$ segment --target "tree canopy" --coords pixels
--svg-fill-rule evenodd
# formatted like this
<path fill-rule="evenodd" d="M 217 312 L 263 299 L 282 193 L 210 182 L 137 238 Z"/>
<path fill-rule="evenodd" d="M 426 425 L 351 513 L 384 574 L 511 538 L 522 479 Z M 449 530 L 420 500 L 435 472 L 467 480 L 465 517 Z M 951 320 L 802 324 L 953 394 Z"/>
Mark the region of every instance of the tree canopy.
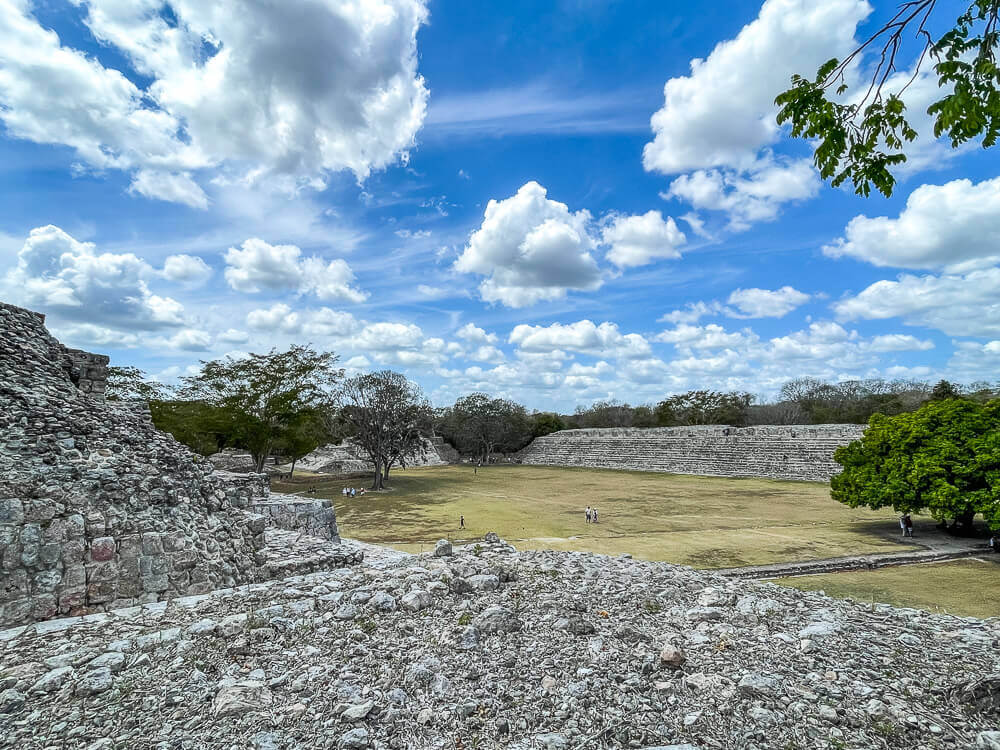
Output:
<path fill-rule="evenodd" d="M 107 369 L 106 390 L 105 395 L 108 400 L 117 401 L 145 401 L 164 400 L 167 395 L 167 388 L 161 383 L 149 380 L 147 374 L 141 369 L 131 366 L 112 366 Z"/>
<path fill-rule="evenodd" d="M 250 451 L 258 471 L 263 470 L 264 462 L 273 449 L 283 430 L 291 429 L 305 413 L 328 407 L 332 401 L 334 388 L 342 378 L 342 370 L 336 368 L 337 356 L 330 352 L 318 352 L 307 346 L 293 346 L 283 352 L 272 350 L 266 354 L 252 354 L 238 359 L 231 357 L 201 363 L 199 374 L 184 378 L 179 394 L 185 400 L 205 403 L 221 411 L 229 421 L 229 429 L 233 443 Z"/>
<path fill-rule="evenodd" d="M 532 437 L 532 424 L 523 406 L 507 399 L 490 397 L 484 393 L 473 393 L 456 401 L 452 407 L 441 412 L 438 420 L 439 428 L 445 438 L 463 453 L 477 455 L 486 464 L 491 453 L 496 451 L 511 452 L 522 448 Z"/>
<path fill-rule="evenodd" d="M 728 393 L 703 390 L 699 390 L 671 396 L 658 403 L 654 411 L 658 426 L 721 425 L 743 426 L 747 424 L 747 411 L 755 397 L 748 393 Z"/>
<path fill-rule="evenodd" d="M 901 513 L 927 513 L 941 522 L 950 521 L 968 531 L 976 513 L 982 514 L 992 528 L 1000 527 L 1000 400 L 979 403 L 968 399 L 952 398 L 927 403 L 914 412 L 890 416 L 874 414 L 862 439 L 837 449 L 834 459 L 845 468 L 831 479 L 831 492 L 834 499 L 851 507 L 892 508 Z"/>
<path fill-rule="evenodd" d="M 341 417 L 351 426 L 353 438 L 372 464 L 373 472 L 372 490 L 382 489 L 394 464 L 405 466 L 407 461 L 424 453 L 423 437 L 431 431 L 432 411 L 419 387 L 399 373 L 386 370 L 380 372 L 361 374 L 347 380 L 340 391 Z"/>
<path fill-rule="evenodd" d="M 789 123 L 793 136 L 817 140 L 813 160 L 822 177 L 837 186 L 851 179 L 857 194 L 868 196 L 872 186 L 888 197 L 895 187 L 894 171 L 907 161 L 906 146 L 919 135 L 907 119 L 905 94 L 924 66 L 930 64 L 942 95 L 926 109 L 933 119 L 933 137 L 947 136 L 954 148 L 978 138 L 985 149 L 994 146 L 1000 133 L 1000 73 L 995 56 L 1000 39 L 1000 0 L 966 0 L 964 10 L 952 26 L 935 38 L 932 30 L 936 28 L 938 0 L 909 0 L 900 4 L 895 14 L 846 58 L 829 60 L 819 68 L 814 78 L 794 74 L 791 87 L 776 97 L 778 124 Z M 861 71 L 867 53 L 878 50 L 875 70 Z M 912 71 L 906 69 L 908 58 L 914 60 Z M 857 80 L 857 90 L 848 92 Z"/>

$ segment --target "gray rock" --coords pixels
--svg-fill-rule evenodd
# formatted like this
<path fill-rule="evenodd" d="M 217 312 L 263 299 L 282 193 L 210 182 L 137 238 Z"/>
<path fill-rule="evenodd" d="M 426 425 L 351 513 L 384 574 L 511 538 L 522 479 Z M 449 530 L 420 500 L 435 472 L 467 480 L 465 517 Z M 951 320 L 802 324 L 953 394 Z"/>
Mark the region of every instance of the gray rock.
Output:
<path fill-rule="evenodd" d="M 76 695 L 87 696 L 102 693 L 110 689 L 113 683 L 112 670 L 107 667 L 96 668 L 85 673 L 75 686 L 74 691 Z"/>
<path fill-rule="evenodd" d="M 447 557 L 453 555 L 453 548 L 451 542 L 445 539 L 442 539 L 437 542 L 433 553 L 435 557 Z"/>
<path fill-rule="evenodd" d="M 737 688 L 741 694 L 752 696 L 772 696 L 780 692 L 780 679 L 775 676 L 757 673 L 748 673 L 738 683 Z"/>
<path fill-rule="evenodd" d="M 213 701 L 212 710 L 213 716 L 217 718 L 264 709 L 271 705 L 273 699 L 270 691 L 264 684 L 254 681 L 244 681 L 223 687 L 217 692 Z"/>
<path fill-rule="evenodd" d="M 358 727 L 343 734 L 338 741 L 338 747 L 344 750 L 361 750 L 369 746 L 369 735 L 368 730 L 364 727 Z"/>
<path fill-rule="evenodd" d="M 422 590 L 413 590 L 403 596 L 401 600 L 401 604 L 403 608 L 409 611 L 414 612 L 422 610 L 430 606 L 433 602 L 433 598 L 429 592 Z"/>
<path fill-rule="evenodd" d="M 369 700 L 361 704 L 352 705 L 342 712 L 341 717 L 346 721 L 359 721 L 364 719 L 370 714 L 374 707 L 374 702 Z"/>
<path fill-rule="evenodd" d="M 1000 731 L 996 730 L 990 730 L 977 733 L 975 746 L 976 750 L 1000 750 Z"/>
<path fill-rule="evenodd" d="M 51 670 L 45 674 L 36 682 L 31 687 L 29 693 L 47 693 L 57 690 L 73 675 L 74 671 L 69 665 Z"/>
<path fill-rule="evenodd" d="M 0 692 L 0 714 L 12 714 L 21 710 L 25 703 L 25 695 L 17 690 L 10 688 Z"/>
<path fill-rule="evenodd" d="M 505 632 L 509 633 L 519 631 L 522 626 L 521 621 L 513 611 L 501 606 L 494 606 L 485 610 L 473 620 L 473 624 L 483 633 L 491 634 Z"/>
<path fill-rule="evenodd" d="M 396 610 L 397 606 L 397 601 L 393 596 L 385 592 L 379 591 L 369 600 L 369 605 L 375 610 L 383 612 L 391 612 Z"/>

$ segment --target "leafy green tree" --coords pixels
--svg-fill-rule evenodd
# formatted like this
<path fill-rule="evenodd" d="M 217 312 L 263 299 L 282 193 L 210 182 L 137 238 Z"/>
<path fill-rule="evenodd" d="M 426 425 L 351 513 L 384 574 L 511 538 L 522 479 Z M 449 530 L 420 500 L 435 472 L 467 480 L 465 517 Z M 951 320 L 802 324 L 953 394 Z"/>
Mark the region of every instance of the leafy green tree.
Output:
<path fill-rule="evenodd" d="M 906 162 L 906 144 L 918 136 L 906 117 L 905 92 L 924 65 L 930 63 L 943 95 L 926 110 L 934 118 L 933 136 L 947 136 L 954 147 L 979 138 L 984 148 L 993 147 L 1000 135 L 1000 73 L 995 56 L 1000 38 L 1000 0 L 965 0 L 965 9 L 952 26 L 935 40 L 931 33 L 939 0 L 909 0 L 900 4 L 895 15 L 843 60 L 832 59 L 820 66 L 814 79 L 793 75 L 791 88 L 777 96 L 778 124 L 790 123 L 793 136 L 817 140 L 813 160 L 823 178 L 838 186 L 851 179 L 857 194 L 868 196 L 872 186 L 888 197 L 896 186 L 893 171 Z M 865 76 L 867 88 L 849 96 L 848 74 L 881 44 L 875 69 Z M 911 38 L 919 41 L 911 56 L 916 60 L 912 73 L 893 76 Z"/>
<path fill-rule="evenodd" d="M 960 394 L 953 384 L 946 380 L 942 379 L 932 388 L 931 399 L 936 401 L 941 400 L 945 400 L 960 397 Z"/>
<path fill-rule="evenodd" d="M 206 456 L 216 453 L 231 444 L 234 431 L 230 414 L 221 408 L 210 404 L 198 401 L 170 400 L 154 401 L 149 402 L 150 411 L 153 424 L 159 430 L 170 433 L 175 439 L 197 453 Z"/>
<path fill-rule="evenodd" d="M 657 424 L 661 426 L 719 425 L 746 426 L 748 410 L 755 397 L 748 393 L 729 393 L 700 390 L 671 396 L 658 403 L 654 411 Z"/>
<path fill-rule="evenodd" d="M 1000 399 L 981 404 L 962 398 L 929 402 L 914 412 L 893 416 L 873 415 L 862 439 L 837 449 L 834 458 L 844 469 L 831 479 L 831 494 L 834 499 L 851 507 L 891 508 L 902 513 L 927 513 L 943 523 L 949 521 L 968 534 L 976 513 L 982 514 L 992 528 L 1000 527 Z"/>
<path fill-rule="evenodd" d="M 106 399 L 114 401 L 152 401 L 165 399 L 168 391 L 164 385 L 158 382 L 149 380 L 146 373 L 141 369 L 130 366 L 121 367 L 117 366 L 112 366 L 107 369 L 106 392 Z"/>
<path fill-rule="evenodd" d="M 342 378 L 342 370 L 336 368 L 337 356 L 330 352 L 318 352 L 307 346 L 293 346 L 283 352 L 272 350 L 266 354 L 254 354 L 238 359 L 232 357 L 201 363 L 201 371 L 196 375 L 184 378 L 179 394 L 184 400 L 201 402 L 220 410 L 227 417 L 231 444 L 247 449 L 253 457 L 257 471 L 263 471 L 264 463 L 282 432 L 307 412 L 328 408 L 332 401 L 334 388 Z"/>
<path fill-rule="evenodd" d="M 418 386 L 400 374 L 389 370 L 355 376 L 347 380 L 340 391 L 341 416 L 352 428 L 353 438 L 372 464 L 373 472 L 372 490 L 382 490 L 394 463 L 405 466 L 407 461 L 424 453 L 424 435 L 431 434 L 432 411 Z"/>
<path fill-rule="evenodd" d="M 319 447 L 332 441 L 329 421 L 326 417 L 326 409 L 306 409 L 289 418 L 281 427 L 274 441 L 273 451 L 291 460 L 290 477 L 294 474 L 295 465 L 297 461 Z"/>
<path fill-rule="evenodd" d="M 532 424 L 523 406 L 507 399 L 491 398 L 486 393 L 473 393 L 459 400 L 441 416 L 440 429 L 443 436 L 463 453 L 477 455 L 484 464 L 488 463 L 489 455 L 497 451 L 512 452 L 524 446 L 532 437 Z"/>
<path fill-rule="evenodd" d="M 549 412 L 538 412 L 531 415 L 531 434 L 532 438 L 546 435 L 566 429 L 566 425 L 562 418 L 557 414 Z"/>

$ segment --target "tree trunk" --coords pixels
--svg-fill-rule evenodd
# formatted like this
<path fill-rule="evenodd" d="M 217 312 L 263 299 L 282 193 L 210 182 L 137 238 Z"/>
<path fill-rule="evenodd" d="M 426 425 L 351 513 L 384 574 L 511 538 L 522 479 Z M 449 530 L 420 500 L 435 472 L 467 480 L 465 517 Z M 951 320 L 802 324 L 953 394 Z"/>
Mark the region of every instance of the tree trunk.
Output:
<path fill-rule="evenodd" d="M 257 455 L 251 454 L 254 461 L 254 469 L 256 473 L 264 473 L 264 466 L 266 459 L 266 453 Z"/>
<path fill-rule="evenodd" d="M 383 479 L 381 461 L 377 460 L 374 463 L 374 473 L 373 484 L 371 488 L 374 491 L 383 489 Z"/>
<path fill-rule="evenodd" d="M 975 510 L 968 510 L 956 516 L 953 526 L 957 528 L 957 533 L 963 536 L 971 536 L 973 531 L 973 524 L 975 516 Z"/>
<path fill-rule="evenodd" d="M 387 462 L 384 467 L 383 476 L 384 481 L 389 482 L 390 466 Z"/>
<path fill-rule="evenodd" d="M 289 479 L 293 478 L 294 473 L 295 465 L 298 459 L 293 457 L 292 461 L 289 475 Z"/>

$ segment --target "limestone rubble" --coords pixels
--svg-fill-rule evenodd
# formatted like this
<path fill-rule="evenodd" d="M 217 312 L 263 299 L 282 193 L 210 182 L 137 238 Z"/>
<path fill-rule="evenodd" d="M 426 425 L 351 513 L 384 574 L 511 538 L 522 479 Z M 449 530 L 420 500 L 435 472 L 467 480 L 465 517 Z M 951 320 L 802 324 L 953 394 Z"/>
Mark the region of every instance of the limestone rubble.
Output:
<path fill-rule="evenodd" d="M 295 577 L 125 610 L 0 632 L 0 744 L 11 747 L 136 748 L 563 748 L 853 748 L 997 748 L 1000 623 L 829 599 L 821 594 L 726 578 L 673 565 L 579 553 L 519 552 L 502 542 L 483 543 L 438 556 L 368 555 L 362 567 Z"/>

